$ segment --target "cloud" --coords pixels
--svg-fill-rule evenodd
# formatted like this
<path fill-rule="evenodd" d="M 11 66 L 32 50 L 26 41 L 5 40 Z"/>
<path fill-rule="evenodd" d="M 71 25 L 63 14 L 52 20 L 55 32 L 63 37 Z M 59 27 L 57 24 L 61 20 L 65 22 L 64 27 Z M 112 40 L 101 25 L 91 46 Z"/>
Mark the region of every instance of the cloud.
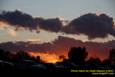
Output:
<path fill-rule="evenodd" d="M 38 52 L 43 52 L 47 53 L 45 52 L 51 53 L 55 53 L 57 55 L 63 55 L 67 56 L 67 54 L 70 48 L 73 47 L 77 47 L 81 46 L 82 47 L 86 47 L 88 52 L 89 52 L 89 55 L 87 56 L 92 57 L 99 57 L 103 59 L 108 57 L 109 53 L 109 49 L 114 48 L 115 48 L 115 41 L 106 42 L 106 43 L 87 42 L 83 42 L 79 40 L 76 40 L 72 38 L 70 38 L 59 36 L 58 39 L 57 39 L 54 41 L 50 43 L 46 43 L 38 44 L 40 43 L 34 44 L 33 44 L 29 42 L 20 42 L 22 41 L 18 42 L 10 42 L 2 43 L 0 44 L 0 48 L 16 52 L 20 50 L 28 51 L 29 53 L 29 51 Z"/>
<path fill-rule="evenodd" d="M 47 31 L 55 32 L 59 32 L 63 26 L 63 25 L 60 19 L 59 18 L 55 18 L 45 19 L 41 18 L 40 20 L 40 18 L 36 18 L 36 22 L 37 20 L 39 24 L 39 28 Z"/>
<path fill-rule="evenodd" d="M 32 16 L 25 13 L 22 13 L 21 11 L 15 10 L 17 11 L 11 12 L 7 11 L 9 12 L 3 11 L 0 15 L 0 21 L 3 21 L 9 23 L 11 25 L 17 27 L 15 28 L 21 27 L 25 28 L 26 30 L 26 28 L 31 30 L 36 29 L 38 24 L 37 24 Z"/>
<path fill-rule="evenodd" d="M 18 10 L 11 12 L 10 11 L 6 12 L 8 11 L 3 11 L 0 15 L 0 20 L 1 22 L 5 22 L 9 24 L 14 27 L 16 27 L 16 29 L 19 29 L 20 27 L 31 30 L 35 30 L 39 32 L 39 29 L 42 29 L 47 31 L 58 32 L 60 29 L 61 31 L 62 24 L 60 19 L 58 18 L 44 19 L 39 17 L 35 17 L 37 18 L 31 16 L 31 15 L 24 13 Z"/>
<path fill-rule="evenodd" d="M 77 18 L 72 20 L 73 21 L 65 21 L 61 18 L 60 17 L 54 18 L 45 19 L 41 17 L 33 17 L 30 15 L 22 12 L 18 10 L 16 10 L 11 12 L 9 11 L 4 11 L 1 13 L 0 14 L 0 22 L 5 22 L 9 24 L 11 26 L 12 26 L 16 28 L 16 30 L 20 28 L 20 27 L 26 29 L 33 30 L 37 30 L 35 31 L 39 32 L 41 28 L 42 29 L 46 31 L 55 32 L 62 32 L 68 34 L 83 34 L 87 35 L 89 39 L 100 38 L 104 38 L 108 36 L 108 34 L 113 35 L 111 36 L 115 36 L 115 26 L 113 20 L 114 19 L 110 17 L 105 14 L 96 15 L 96 14 L 89 13 L 81 16 Z M 0 27 L 2 26 L 0 23 Z M 66 26 L 65 24 L 66 22 Z"/>
<path fill-rule="evenodd" d="M 27 41 L 40 41 L 40 39 L 38 38 L 31 38 L 27 39 Z"/>
<path fill-rule="evenodd" d="M 8 29 L 8 34 L 12 36 L 12 37 L 16 37 L 17 35 L 16 31 L 13 29 Z"/>
<path fill-rule="evenodd" d="M 113 22 L 113 18 L 110 17 L 105 14 L 100 14 L 99 16 L 95 14 L 89 13 L 82 16 L 80 16 L 80 17 L 73 20 L 67 25 L 69 26 L 64 27 L 62 31 L 67 33 L 74 34 L 83 34 L 88 35 L 88 36 L 90 39 L 98 37 L 102 37 L 103 38 L 107 36 L 109 34 L 113 35 L 114 37 L 115 35 L 115 28 L 113 27 L 115 27 Z"/>
<path fill-rule="evenodd" d="M 26 42 L 28 42 L 32 44 L 37 44 L 41 42 L 41 39 L 37 38 L 30 38 L 26 40 L 28 41 Z"/>
<path fill-rule="evenodd" d="M 6 23 L 0 22 L 0 30 L 3 30 L 9 26 L 5 24 Z"/>

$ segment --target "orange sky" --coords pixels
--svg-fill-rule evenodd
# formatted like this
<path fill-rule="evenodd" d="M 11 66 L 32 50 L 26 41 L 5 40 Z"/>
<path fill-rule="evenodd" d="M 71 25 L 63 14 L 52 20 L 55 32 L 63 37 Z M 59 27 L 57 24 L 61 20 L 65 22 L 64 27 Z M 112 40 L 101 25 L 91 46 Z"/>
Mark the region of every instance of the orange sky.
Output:
<path fill-rule="evenodd" d="M 55 63 L 59 61 L 63 61 L 59 58 L 59 56 L 64 55 L 67 59 L 68 51 L 60 50 L 59 52 L 57 51 L 50 51 L 46 53 L 47 52 L 40 52 L 30 51 L 29 53 L 30 55 L 35 57 L 40 56 L 40 57 L 44 62 L 49 63 Z M 101 62 L 102 61 L 108 57 L 109 56 L 102 54 L 104 53 L 97 53 L 99 52 L 96 53 L 95 51 L 91 52 L 93 51 L 89 51 L 88 54 L 87 60 L 88 59 L 91 57 L 96 58 L 100 58 Z M 108 52 L 107 51 L 107 53 L 108 53 Z"/>
<path fill-rule="evenodd" d="M 40 56 L 41 60 L 42 60 L 47 63 L 55 63 L 62 60 L 59 59 L 59 56 L 55 54 L 51 53 L 47 53 L 35 52 L 29 52 L 30 55 L 35 57 Z"/>

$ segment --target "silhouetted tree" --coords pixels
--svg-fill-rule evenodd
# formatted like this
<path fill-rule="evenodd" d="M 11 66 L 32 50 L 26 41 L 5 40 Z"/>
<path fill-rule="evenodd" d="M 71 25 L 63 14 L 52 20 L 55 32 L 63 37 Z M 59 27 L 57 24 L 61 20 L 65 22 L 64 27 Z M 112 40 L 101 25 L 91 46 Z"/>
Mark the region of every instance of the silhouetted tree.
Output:
<path fill-rule="evenodd" d="M 31 57 L 28 53 L 23 51 L 20 51 L 16 53 L 17 58 L 21 60 L 27 59 L 31 59 Z"/>
<path fill-rule="evenodd" d="M 6 51 L 4 53 L 4 60 L 9 61 L 11 61 L 13 58 L 13 54 L 11 53 L 12 52 Z"/>
<path fill-rule="evenodd" d="M 2 49 L 0 49 L 0 59 L 3 60 L 5 55 L 5 51 Z"/>
<path fill-rule="evenodd" d="M 87 62 L 88 65 L 92 65 L 96 66 L 101 64 L 101 60 L 98 58 L 90 58 Z"/>
<path fill-rule="evenodd" d="M 4 49 L 0 49 L 0 59 L 3 60 L 7 60 L 7 61 L 11 59 L 12 55 L 11 57 L 11 52 L 3 50 Z"/>
<path fill-rule="evenodd" d="M 115 49 L 111 49 L 110 52 L 109 56 L 109 60 L 110 60 L 112 64 L 115 64 Z"/>
<path fill-rule="evenodd" d="M 66 59 L 67 58 L 63 55 L 60 55 L 59 58 L 62 62 L 65 58 Z"/>
<path fill-rule="evenodd" d="M 37 56 L 35 59 L 36 62 L 41 62 L 40 56 Z"/>
<path fill-rule="evenodd" d="M 111 61 L 108 59 L 104 59 L 102 63 L 104 65 L 111 65 Z"/>
<path fill-rule="evenodd" d="M 88 54 L 86 51 L 86 48 L 85 47 L 81 48 L 82 47 L 75 48 L 77 47 L 72 47 L 69 52 L 68 55 L 69 60 L 77 64 L 84 64 L 85 62 L 85 60 Z"/>

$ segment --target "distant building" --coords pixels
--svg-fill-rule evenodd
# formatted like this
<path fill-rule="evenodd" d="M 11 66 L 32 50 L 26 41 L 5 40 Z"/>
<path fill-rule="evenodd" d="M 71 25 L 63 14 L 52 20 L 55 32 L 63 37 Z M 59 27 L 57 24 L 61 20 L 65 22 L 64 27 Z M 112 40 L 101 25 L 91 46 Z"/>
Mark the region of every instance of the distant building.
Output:
<path fill-rule="evenodd" d="M 115 64 L 115 49 L 111 49 L 110 51 L 109 58 L 112 64 Z"/>

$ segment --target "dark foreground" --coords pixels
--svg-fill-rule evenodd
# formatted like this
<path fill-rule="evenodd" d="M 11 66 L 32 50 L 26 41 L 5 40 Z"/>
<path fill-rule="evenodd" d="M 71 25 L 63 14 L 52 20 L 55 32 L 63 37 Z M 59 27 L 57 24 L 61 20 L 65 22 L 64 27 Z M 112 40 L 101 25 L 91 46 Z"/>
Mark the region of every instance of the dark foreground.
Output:
<path fill-rule="evenodd" d="M 39 56 L 37 57 L 32 57 L 25 52 L 19 51 L 21 52 L 17 52 L 17 54 L 14 54 L 7 51 L 5 51 L 1 49 L 0 52 L 0 77 L 6 77 L 4 76 L 10 77 L 14 76 L 15 77 L 47 77 L 79 77 L 115 77 L 115 50 L 111 50 L 112 54 L 111 53 L 110 58 L 106 59 L 102 62 L 99 58 L 90 58 L 90 59 L 86 61 L 87 53 L 85 48 L 80 48 L 82 47 L 74 48 L 76 47 L 72 48 L 71 48 L 68 54 L 68 59 L 64 59 L 62 56 L 63 60 L 62 62 L 58 62 L 54 64 L 52 63 L 46 63 L 41 60 Z"/>
<path fill-rule="evenodd" d="M 18 77 L 22 77 L 26 76 L 25 77 L 29 76 L 30 77 L 30 76 L 33 77 L 52 77 L 50 76 L 55 77 L 55 76 L 58 77 L 115 77 L 114 75 L 115 73 L 114 68 L 115 70 L 115 65 L 109 65 L 111 66 L 103 65 L 104 66 L 98 65 L 96 66 L 92 65 L 94 66 L 88 65 L 75 65 L 71 63 L 65 63 L 67 64 L 59 63 L 54 64 L 50 63 L 39 63 L 28 60 L 24 60 L 23 63 L 24 61 L 23 65 L 20 61 L 21 64 L 13 64 L 13 63 L 0 60 L 1 61 L 0 64 L 0 72 L 1 76 L 0 77 L 11 76 Z"/>

